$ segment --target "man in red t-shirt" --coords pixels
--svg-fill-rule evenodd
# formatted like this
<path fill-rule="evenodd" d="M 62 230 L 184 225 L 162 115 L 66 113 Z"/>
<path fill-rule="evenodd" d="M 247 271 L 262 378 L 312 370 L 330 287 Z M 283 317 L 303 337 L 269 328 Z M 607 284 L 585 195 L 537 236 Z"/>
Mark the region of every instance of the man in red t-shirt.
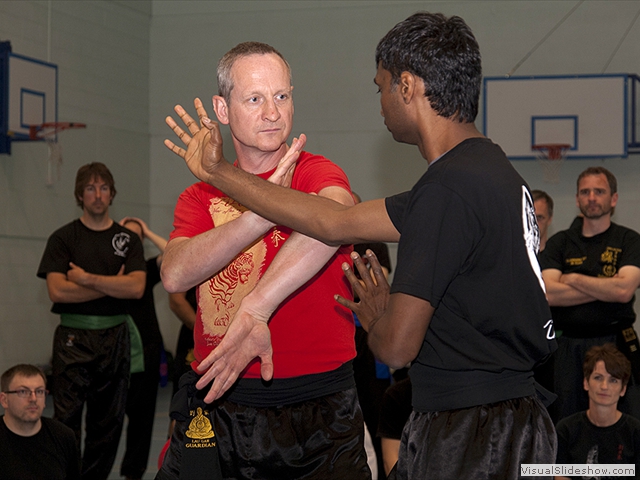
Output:
<path fill-rule="evenodd" d="M 205 182 L 192 185 L 180 197 L 175 211 L 174 230 L 165 252 L 162 273 L 164 287 L 170 292 L 180 292 L 197 285 L 198 309 L 194 332 L 195 354 L 194 371 L 183 376 L 172 406 L 172 415 L 177 421 L 171 446 L 157 478 L 202 478 L 220 463 L 220 478 L 370 478 L 363 442 L 363 424 L 350 361 L 355 357 L 353 318 L 350 311 L 332 301 L 335 293 L 352 299 L 350 285 L 343 275 L 341 265 L 349 261 L 350 246 L 329 246 L 261 218 Z M 289 149 L 286 142 L 292 129 L 293 106 L 290 68 L 280 53 L 268 45 L 250 41 L 236 46 L 223 57 L 218 66 L 219 95 L 213 96 L 213 106 L 220 123 L 229 125 L 237 156 L 236 167 L 261 177 L 353 206 L 349 183 L 343 171 L 324 157 L 302 152 L 293 173 L 284 178 L 272 174 Z M 264 328 L 269 330 L 271 342 L 266 342 L 258 358 L 243 358 L 220 376 L 220 364 L 211 367 L 229 324 L 248 313 L 265 318 Z M 194 101 L 200 117 L 207 116 L 198 98 Z M 243 340 L 264 337 L 251 330 Z M 194 122 L 189 123 L 192 136 L 201 128 Z M 185 120 L 184 108 L 176 106 L 176 113 Z M 180 129 L 171 118 L 166 119 L 171 128 Z M 189 135 L 180 136 L 187 146 L 190 141 Z M 236 338 L 226 341 L 232 348 Z"/>

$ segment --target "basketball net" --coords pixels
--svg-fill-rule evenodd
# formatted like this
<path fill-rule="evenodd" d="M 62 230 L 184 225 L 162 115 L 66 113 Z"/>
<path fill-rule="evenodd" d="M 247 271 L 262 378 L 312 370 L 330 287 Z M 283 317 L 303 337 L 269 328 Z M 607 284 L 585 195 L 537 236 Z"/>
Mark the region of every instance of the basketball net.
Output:
<path fill-rule="evenodd" d="M 61 169 L 63 161 L 62 154 L 62 147 L 58 142 L 54 136 L 45 138 L 48 148 L 49 153 L 46 185 L 50 186 L 60 179 L 61 175 Z"/>
<path fill-rule="evenodd" d="M 60 179 L 61 175 L 61 169 L 63 161 L 62 156 L 62 148 L 57 139 L 57 134 L 64 130 L 72 128 L 86 128 L 85 123 L 71 122 L 50 122 L 37 125 L 29 125 L 29 136 L 31 140 L 43 140 L 47 143 L 49 154 L 47 168 L 47 176 L 46 185 L 50 186 Z"/>
<path fill-rule="evenodd" d="M 537 159 L 542 169 L 543 175 L 543 181 L 547 183 L 557 184 L 560 180 L 560 174 L 562 165 L 566 157 L 566 152 L 570 147 L 570 145 L 562 144 L 546 144 L 542 145 L 534 145 L 532 148 L 537 151 Z"/>

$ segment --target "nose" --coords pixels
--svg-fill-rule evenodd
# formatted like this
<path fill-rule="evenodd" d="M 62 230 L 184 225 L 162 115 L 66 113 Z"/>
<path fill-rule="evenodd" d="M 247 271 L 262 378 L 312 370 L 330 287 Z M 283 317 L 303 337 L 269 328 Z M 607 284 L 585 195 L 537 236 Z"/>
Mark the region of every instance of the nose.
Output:
<path fill-rule="evenodd" d="M 265 102 L 264 104 L 263 117 L 269 121 L 273 122 L 277 121 L 280 117 L 280 113 L 278 108 L 274 100 L 270 99 Z"/>

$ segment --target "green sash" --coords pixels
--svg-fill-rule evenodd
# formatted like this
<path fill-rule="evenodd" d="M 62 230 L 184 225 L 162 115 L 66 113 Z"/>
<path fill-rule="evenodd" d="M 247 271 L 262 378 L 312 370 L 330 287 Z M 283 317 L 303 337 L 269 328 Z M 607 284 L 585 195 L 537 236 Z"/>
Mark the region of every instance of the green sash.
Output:
<path fill-rule="evenodd" d="M 62 326 L 80 329 L 91 330 L 108 329 L 126 323 L 129 329 L 130 337 L 130 354 L 131 358 L 130 369 L 130 373 L 137 373 L 144 372 L 144 358 L 143 345 L 140 333 L 131 316 L 127 314 L 116 315 L 112 316 L 86 315 L 63 313 L 60 316 Z"/>

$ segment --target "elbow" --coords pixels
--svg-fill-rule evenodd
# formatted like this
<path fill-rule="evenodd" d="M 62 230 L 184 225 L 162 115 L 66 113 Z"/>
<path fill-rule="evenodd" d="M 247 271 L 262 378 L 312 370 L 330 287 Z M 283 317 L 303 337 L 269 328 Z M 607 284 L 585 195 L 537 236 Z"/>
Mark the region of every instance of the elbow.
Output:
<path fill-rule="evenodd" d="M 168 266 L 167 267 L 167 262 L 163 262 L 161 269 L 161 278 L 164 289 L 170 294 L 174 293 L 178 293 L 186 291 L 188 289 L 183 288 L 180 282 L 176 271 Z"/>
<path fill-rule="evenodd" d="M 616 296 L 615 302 L 620 303 L 627 303 L 631 302 L 634 297 L 635 293 L 635 290 L 621 290 Z"/>

